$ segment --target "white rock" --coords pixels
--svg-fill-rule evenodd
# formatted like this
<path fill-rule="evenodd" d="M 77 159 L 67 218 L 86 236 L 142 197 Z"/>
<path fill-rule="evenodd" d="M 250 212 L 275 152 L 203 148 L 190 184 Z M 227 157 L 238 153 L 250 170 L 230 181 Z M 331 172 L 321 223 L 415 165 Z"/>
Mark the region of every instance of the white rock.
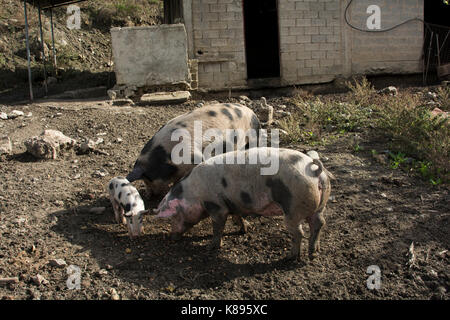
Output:
<path fill-rule="evenodd" d="M 13 110 L 8 116 L 9 119 L 13 119 L 17 118 L 21 116 L 24 116 L 24 112 L 22 111 L 17 110 Z"/>
<path fill-rule="evenodd" d="M 0 115 L 0 119 L 3 120 L 7 120 L 8 119 L 8 115 L 4 112 L 1 112 Z"/>
<path fill-rule="evenodd" d="M 313 150 L 311 150 L 307 152 L 307 154 L 310 158 L 315 159 L 320 159 L 320 158 L 319 154 L 315 151 Z"/>
<path fill-rule="evenodd" d="M 111 299 L 114 300 L 120 300 L 120 297 L 117 292 L 113 287 L 110 291 Z"/>
<path fill-rule="evenodd" d="M 44 284 L 44 285 L 49 283 L 49 281 L 45 279 L 42 275 L 38 274 L 37 275 L 31 278 L 34 283 L 38 285 Z"/>
<path fill-rule="evenodd" d="M 71 178 L 74 180 L 79 179 L 81 176 L 82 175 L 78 173 L 76 174 Z"/>
<path fill-rule="evenodd" d="M 51 259 L 49 262 L 50 265 L 53 266 L 60 268 L 62 268 L 66 266 L 68 264 L 62 259 Z"/>
<path fill-rule="evenodd" d="M 110 99 L 111 100 L 115 100 L 117 97 L 117 91 L 115 90 L 108 90 L 107 92 L 108 96 Z"/>
<path fill-rule="evenodd" d="M 26 148 L 28 152 L 37 158 L 42 159 L 56 159 L 59 152 L 64 149 L 71 149 L 76 144 L 76 140 L 69 138 L 59 131 L 55 130 L 44 130 L 40 136 L 35 136 L 26 140 L 24 143 Z"/>
<path fill-rule="evenodd" d="M 387 87 L 383 89 L 378 91 L 379 94 L 387 94 L 395 96 L 399 93 L 398 92 L 397 88 L 393 86 L 388 86 L 390 87 Z"/>

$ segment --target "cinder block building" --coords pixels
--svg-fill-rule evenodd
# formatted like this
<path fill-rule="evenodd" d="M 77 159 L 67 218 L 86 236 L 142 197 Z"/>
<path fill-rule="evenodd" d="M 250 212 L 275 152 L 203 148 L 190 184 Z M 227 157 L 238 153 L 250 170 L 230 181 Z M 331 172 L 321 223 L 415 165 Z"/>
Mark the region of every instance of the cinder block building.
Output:
<path fill-rule="evenodd" d="M 166 23 L 183 22 L 187 32 L 188 58 L 198 61 L 198 87 L 211 89 L 244 88 L 259 86 L 279 86 L 330 82 L 337 77 L 348 77 L 355 74 L 406 74 L 423 72 L 424 27 L 425 11 L 434 19 L 449 20 L 439 7 L 441 0 L 426 1 L 422 0 L 204 0 L 166 0 Z"/>

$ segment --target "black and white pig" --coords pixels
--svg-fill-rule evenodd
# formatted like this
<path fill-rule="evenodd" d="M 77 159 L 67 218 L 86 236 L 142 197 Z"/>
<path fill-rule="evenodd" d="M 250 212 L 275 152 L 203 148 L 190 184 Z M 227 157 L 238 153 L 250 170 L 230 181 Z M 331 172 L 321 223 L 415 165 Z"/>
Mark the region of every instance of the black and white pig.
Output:
<path fill-rule="evenodd" d="M 193 169 L 196 165 L 193 160 L 189 163 L 174 164 L 171 158 L 172 149 L 180 142 L 171 140 L 171 136 L 174 131 L 178 129 L 185 129 L 193 138 L 195 134 L 194 129 L 194 121 L 201 121 L 203 132 L 212 129 L 216 129 L 220 131 L 222 135 L 222 139 L 226 139 L 226 129 L 238 129 L 244 131 L 251 129 L 255 130 L 257 136 L 250 136 L 246 137 L 242 135 L 237 139 L 246 139 L 246 143 L 241 141 L 234 141 L 238 145 L 243 145 L 245 149 L 249 145 L 255 145 L 259 136 L 259 131 L 261 127 L 260 121 L 253 111 L 244 105 L 233 103 L 220 103 L 216 104 L 207 105 L 177 117 L 171 120 L 164 126 L 146 143 L 134 165 L 132 172 L 127 175 L 127 179 L 131 182 L 136 180 L 143 179 L 146 185 L 148 195 L 154 194 L 158 195 L 167 193 L 169 184 L 176 182 Z M 194 145 L 191 149 L 190 159 L 194 159 L 194 151 L 201 154 L 210 141 L 203 141 L 202 146 Z M 240 226 L 242 232 L 246 232 L 248 227 L 248 222 L 238 217 L 233 217 L 233 221 Z M 226 146 L 221 150 L 226 153 Z"/>
<path fill-rule="evenodd" d="M 168 190 L 167 186 L 171 183 L 175 182 L 188 173 L 196 165 L 193 160 L 188 163 L 174 164 L 171 158 L 172 150 L 180 141 L 171 141 L 172 132 L 178 129 L 185 129 L 194 138 L 194 121 L 201 121 L 203 133 L 209 129 L 218 129 L 225 136 L 225 129 L 238 129 L 245 131 L 251 129 L 255 129 L 258 134 L 261 127 L 259 119 L 252 110 L 241 104 L 229 103 L 220 103 L 218 104 L 207 105 L 177 117 L 171 120 L 165 125 L 146 143 L 134 165 L 133 170 L 127 175 L 127 179 L 132 182 L 143 178 L 149 194 L 165 194 Z M 201 146 L 196 145 L 191 148 L 190 160 L 194 158 L 194 152 L 202 153 L 205 147 L 209 142 L 204 140 Z"/>
<path fill-rule="evenodd" d="M 139 237 L 143 231 L 143 217 L 146 213 L 144 203 L 136 188 L 124 177 L 115 177 L 108 182 L 108 190 L 115 215 L 115 219 L 117 223 L 126 224 L 130 238 Z"/>
<path fill-rule="evenodd" d="M 219 248 L 226 219 L 229 214 L 243 216 L 250 214 L 257 214 L 265 216 L 272 216 L 283 215 L 286 226 L 293 238 L 292 247 L 289 257 L 294 258 L 299 258 L 303 233 L 301 226 L 302 221 L 306 220 L 310 227 L 309 250 L 312 259 L 320 249 L 319 244 L 321 229 L 325 224 L 324 213 L 331 189 L 330 180 L 332 176 L 323 166 L 320 160 L 314 159 L 298 151 L 287 149 L 261 148 L 253 148 L 248 150 L 234 152 L 234 157 L 243 155 L 246 160 L 245 164 L 224 164 L 227 154 L 223 154 L 213 157 L 198 165 L 185 177 L 173 186 L 154 212 L 154 218 L 165 218 L 172 217 L 172 238 L 178 238 L 186 231 L 203 219 L 210 216 L 213 223 L 213 239 L 210 248 Z M 255 164 L 249 164 L 249 157 L 260 156 L 262 152 L 277 155 L 279 160 L 279 168 L 277 172 L 271 175 L 261 175 L 261 168 L 265 166 L 259 162 Z"/>

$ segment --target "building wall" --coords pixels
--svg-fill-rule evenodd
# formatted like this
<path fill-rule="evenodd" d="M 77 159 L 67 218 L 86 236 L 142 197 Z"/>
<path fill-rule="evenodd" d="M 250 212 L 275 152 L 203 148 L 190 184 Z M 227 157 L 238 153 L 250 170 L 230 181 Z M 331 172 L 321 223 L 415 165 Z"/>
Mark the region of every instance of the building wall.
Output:
<path fill-rule="evenodd" d="M 111 29 L 112 48 L 114 59 L 114 67 L 116 76 L 117 84 L 138 87 L 160 85 L 183 83 L 191 83 L 188 65 L 187 43 L 185 26 L 181 24 L 166 25 L 116 28 Z"/>
<path fill-rule="evenodd" d="M 409 23 L 389 32 L 377 33 L 370 33 L 353 30 L 345 23 L 344 12 L 349 0 L 278 0 L 280 43 L 281 85 L 288 85 L 327 82 L 338 76 L 349 76 L 356 74 L 411 73 L 421 71 L 421 55 L 423 36 L 423 24 L 417 21 Z M 243 87 L 247 86 L 242 0 L 185 0 L 185 8 L 191 8 L 192 16 L 187 19 L 192 24 L 186 27 L 193 37 L 189 57 L 199 59 L 199 88 L 216 88 Z M 384 29 L 414 17 L 423 18 L 423 0 L 354 0 L 347 14 L 351 24 L 366 29 L 366 21 L 370 15 L 366 12 L 369 5 L 378 5 L 381 9 L 381 28 Z"/>
<path fill-rule="evenodd" d="M 246 72 L 245 53 L 242 0 L 191 0 L 192 6 L 192 22 L 193 42 L 194 46 L 193 51 L 194 57 L 198 59 L 199 87 L 222 88 L 241 86 L 246 86 Z"/>
<path fill-rule="evenodd" d="M 355 31 L 346 31 L 349 38 L 349 44 L 348 49 L 351 50 L 351 66 L 350 73 L 376 74 L 385 73 L 404 73 L 421 72 L 422 68 L 421 59 L 423 40 L 423 24 L 419 21 L 414 21 L 408 23 L 388 32 L 370 33 Z M 351 24 L 365 28 L 368 15 L 366 12 L 368 5 L 378 5 L 381 10 L 381 29 L 387 29 L 409 19 L 417 17 L 423 19 L 424 7 L 424 0 L 359 0 L 353 2 L 349 14 Z"/>
<path fill-rule="evenodd" d="M 342 73 L 343 58 L 341 32 L 341 9 L 339 0 L 310 1 L 306 0 L 279 0 L 280 53 L 281 57 L 281 74 L 284 84 L 316 83 L 330 81 L 338 74 Z"/>

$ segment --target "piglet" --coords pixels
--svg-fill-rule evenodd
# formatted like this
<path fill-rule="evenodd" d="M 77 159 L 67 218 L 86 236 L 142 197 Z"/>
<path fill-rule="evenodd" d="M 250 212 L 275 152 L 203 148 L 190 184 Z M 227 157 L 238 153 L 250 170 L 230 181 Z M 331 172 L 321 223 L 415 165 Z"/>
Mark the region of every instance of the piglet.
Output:
<path fill-rule="evenodd" d="M 144 203 L 137 189 L 124 177 L 114 177 L 108 184 L 108 188 L 111 202 L 114 210 L 116 223 L 126 224 L 127 226 L 130 238 L 133 238 L 141 235 L 143 231 L 143 217 L 146 213 Z"/>

